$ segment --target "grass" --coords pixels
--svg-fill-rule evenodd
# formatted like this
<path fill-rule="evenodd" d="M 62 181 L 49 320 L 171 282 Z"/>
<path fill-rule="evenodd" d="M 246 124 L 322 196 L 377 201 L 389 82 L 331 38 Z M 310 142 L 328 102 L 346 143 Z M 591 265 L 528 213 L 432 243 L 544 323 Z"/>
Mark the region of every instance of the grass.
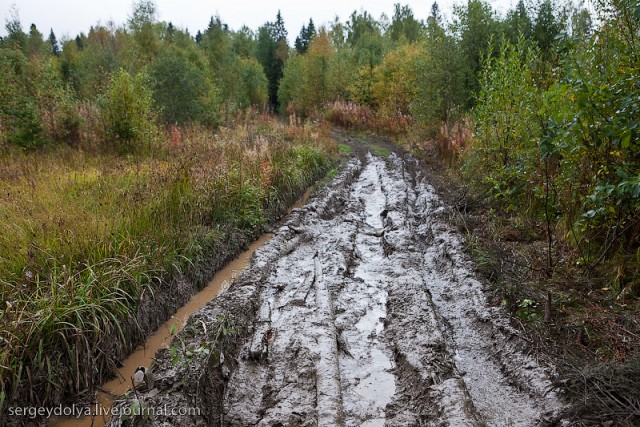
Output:
<path fill-rule="evenodd" d="M 353 149 L 349 145 L 343 144 L 338 144 L 338 149 L 340 154 L 343 155 L 348 155 L 352 153 Z"/>
<path fill-rule="evenodd" d="M 30 153 L 14 151 L 6 147 L 0 161 L 0 381 L 0 414 L 11 404 L 48 405 L 81 393 L 116 370 L 109 349 L 113 347 L 112 337 L 126 353 L 141 336 L 136 327 L 137 307 L 145 294 L 152 294 L 160 281 L 167 281 L 205 256 L 207 250 L 239 231 L 256 234 L 274 211 L 282 211 L 291 200 L 327 170 L 339 151 L 325 130 L 308 127 L 292 129 L 264 118 L 244 127 L 222 130 L 215 135 L 203 128 L 189 128 L 167 136 L 166 143 L 158 143 L 148 154 L 123 157 L 109 152 L 87 151 L 61 146 Z"/>
<path fill-rule="evenodd" d="M 374 145 L 373 144 L 370 148 L 370 149 L 373 154 L 377 156 L 386 158 L 390 156 L 390 151 L 389 149 Z"/>

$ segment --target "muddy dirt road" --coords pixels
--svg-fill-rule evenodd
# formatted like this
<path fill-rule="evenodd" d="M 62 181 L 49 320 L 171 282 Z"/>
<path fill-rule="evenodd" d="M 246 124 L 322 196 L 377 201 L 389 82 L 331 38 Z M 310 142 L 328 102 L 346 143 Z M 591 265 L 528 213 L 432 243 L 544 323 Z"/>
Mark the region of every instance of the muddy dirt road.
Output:
<path fill-rule="evenodd" d="M 535 426 L 555 420 L 563 407 L 551 383 L 553 369 L 538 362 L 512 328 L 503 311 L 488 306 L 481 283 L 474 278 L 473 267 L 462 251 L 462 239 L 447 222 L 450 209 L 439 199 L 418 162 L 410 156 L 392 153 L 388 158 L 375 156 L 361 148 L 331 184 L 317 193 L 304 208 L 295 210 L 276 231 L 273 239 L 255 253 L 253 263 L 228 291 L 193 316 L 184 332 L 174 342 L 174 348 L 159 355 L 156 370 L 156 389 L 138 396 L 149 407 L 200 407 L 200 416 L 153 415 L 140 424 L 153 425 L 298 426 Z M 127 423 L 123 418 L 114 420 L 115 425 Z"/>

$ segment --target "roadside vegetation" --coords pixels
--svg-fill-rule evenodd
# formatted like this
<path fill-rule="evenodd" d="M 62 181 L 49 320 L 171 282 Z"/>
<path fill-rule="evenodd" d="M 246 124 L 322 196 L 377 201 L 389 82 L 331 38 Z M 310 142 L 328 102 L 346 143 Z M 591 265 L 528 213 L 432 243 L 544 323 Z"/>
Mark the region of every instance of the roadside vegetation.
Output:
<path fill-rule="evenodd" d="M 182 292 L 175 282 L 219 257 L 227 258 L 257 236 L 333 165 L 339 152 L 326 127 L 303 124 L 288 127 L 269 115 L 268 80 L 254 53 L 256 40 L 247 29 L 232 33 L 216 17 L 197 40 L 166 23 L 156 21 L 153 3 L 138 2 L 126 27 L 93 27 L 89 34 L 58 44 L 53 34 L 45 41 L 34 26 L 25 34 L 17 18 L 7 23 L 8 34 L 0 44 L 0 331 L 0 415 L 14 405 L 46 406 L 83 395 L 115 373 L 121 356 L 132 350 L 150 331 L 139 326 L 141 303 L 157 297 L 156 292 Z"/>
<path fill-rule="evenodd" d="M 230 230 L 259 230 L 273 209 L 279 209 L 319 174 L 331 168 L 330 158 L 350 148 L 331 143 L 326 124 L 390 136 L 417 155 L 446 166 L 438 169 L 452 194 L 456 222 L 467 235 L 468 250 L 495 293 L 495 303 L 506 307 L 532 336 L 532 345 L 555 355 L 576 405 L 576 420 L 638 422 L 640 361 L 640 174 L 640 8 L 635 0 L 597 0 L 588 5 L 557 0 L 519 0 L 512 9 L 498 14 L 485 0 L 468 0 L 455 6 L 452 15 L 444 17 L 435 1 L 428 16 L 417 17 L 409 7 L 399 4 L 379 19 L 362 10 L 319 27 L 310 19 L 290 48 L 282 14 L 258 29 L 231 30 L 219 17 L 212 17 L 208 28 L 193 35 L 157 18 L 153 2 L 137 1 L 126 25 L 99 25 L 73 39 L 58 41 L 52 31 L 46 40 L 34 25 L 24 33 L 17 14 L 6 23 L 7 36 L 0 42 L 0 228 L 0 279 L 2 284 L 0 352 L 0 402 L 37 401 L 36 386 L 45 388 L 51 401 L 87 388 L 89 374 L 81 369 L 81 358 L 99 357 L 102 331 L 115 331 L 124 318 L 131 324 L 140 295 L 153 293 L 153 283 L 189 266 L 214 242 L 224 241 Z M 267 112 L 288 116 L 289 127 L 267 118 Z M 98 364 L 102 376 L 111 368 Z"/>

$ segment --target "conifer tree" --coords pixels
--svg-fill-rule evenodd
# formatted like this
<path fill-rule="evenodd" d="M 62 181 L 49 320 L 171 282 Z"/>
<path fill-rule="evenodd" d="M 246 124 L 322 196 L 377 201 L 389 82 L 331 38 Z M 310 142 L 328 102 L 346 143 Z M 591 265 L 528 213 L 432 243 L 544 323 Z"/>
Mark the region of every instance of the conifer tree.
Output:
<path fill-rule="evenodd" d="M 52 55 L 57 56 L 61 55 L 60 54 L 60 48 L 56 37 L 53 31 L 53 29 L 51 29 L 50 34 L 48 40 L 51 50 Z"/>

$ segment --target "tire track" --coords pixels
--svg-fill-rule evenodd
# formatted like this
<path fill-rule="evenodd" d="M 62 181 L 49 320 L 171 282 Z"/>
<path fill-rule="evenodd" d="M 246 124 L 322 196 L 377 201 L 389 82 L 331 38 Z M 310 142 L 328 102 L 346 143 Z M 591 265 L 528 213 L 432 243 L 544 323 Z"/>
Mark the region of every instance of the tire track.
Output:
<path fill-rule="evenodd" d="M 442 204 L 413 157 L 393 154 L 385 160 L 368 153 L 352 160 L 333 184 L 320 191 L 304 208 L 294 211 L 269 243 L 256 253 L 252 267 L 243 274 L 240 281 L 255 283 L 253 317 L 236 349 L 228 354 L 230 375 L 221 380 L 209 363 L 199 377 L 197 397 L 206 402 L 221 402 L 219 411 L 208 408 L 201 421 L 208 425 L 243 426 L 535 426 L 556 418 L 563 406 L 551 386 L 552 368 L 543 366 L 526 353 L 503 312 L 488 306 L 480 283 L 474 278 L 472 265 L 462 251 L 462 240 L 446 222 L 447 207 Z M 155 395 L 154 405 L 173 400 L 188 400 L 189 390 L 177 391 Z M 247 302 L 236 283 L 224 297 L 240 308 Z M 214 300 L 194 321 L 211 323 L 218 303 Z M 166 361 L 160 360 L 159 370 L 166 369 Z"/>

